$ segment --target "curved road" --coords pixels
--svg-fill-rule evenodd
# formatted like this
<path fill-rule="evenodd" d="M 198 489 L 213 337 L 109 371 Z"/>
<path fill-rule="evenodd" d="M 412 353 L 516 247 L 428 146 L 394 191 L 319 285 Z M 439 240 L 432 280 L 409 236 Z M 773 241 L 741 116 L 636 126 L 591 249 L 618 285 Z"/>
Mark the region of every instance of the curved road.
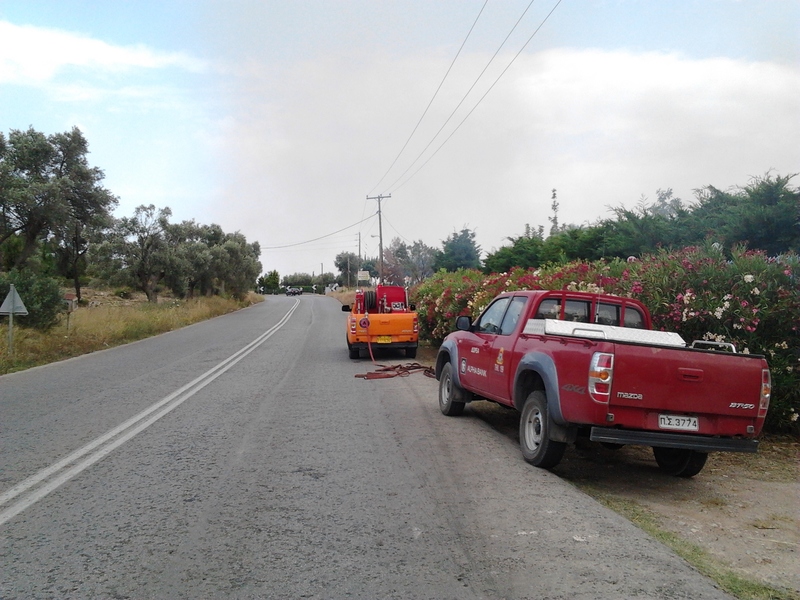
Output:
<path fill-rule="evenodd" d="M 271 297 L 263 304 L 155 338 L 0 379 L 0 598 L 572 598 L 729 598 L 714 585 L 657 542 L 550 473 L 523 463 L 516 442 L 467 411 L 463 418 L 443 418 L 436 403 L 437 381 L 422 376 L 366 381 L 353 377 L 372 369 L 370 362 L 348 360 L 340 304 L 328 297 L 303 296 L 298 298 Z"/>

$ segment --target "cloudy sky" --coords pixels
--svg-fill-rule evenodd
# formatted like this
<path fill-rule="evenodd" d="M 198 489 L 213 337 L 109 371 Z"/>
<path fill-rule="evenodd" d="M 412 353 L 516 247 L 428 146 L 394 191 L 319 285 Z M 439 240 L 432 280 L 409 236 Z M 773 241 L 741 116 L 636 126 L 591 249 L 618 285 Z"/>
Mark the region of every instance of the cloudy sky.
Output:
<path fill-rule="evenodd" d="M 377 255 L 377 203 L 366 196 L 392 195 L 382 202 L 384 244 L 397 237 L 438 247 L 447 236 L 468 226 L 485 252 L 498 248 L 527 225 L 548 227 L 552 190 L 557 189 L 560 223 L 588 224 L 610 216 L 609 206 L 632 206 L 666 188 L 688 203 L 695 189 L 710 184 L 724 190 L 770 171 L 783 175 L 800 171 L 800 0 L 355 0 L 0 0 L 0 130 L 33 128 L 48 134 L 80 127 L 90 143 L 90 163 L 105 170 L 105 184 L 120 200 L 116 216 L 129 216 L 139 204 L 172 208 L 173 219 L 215 223 L 261 244 L 263 268 L 281 273 L 334 271 L 333 259 L 344 250 Z"/>

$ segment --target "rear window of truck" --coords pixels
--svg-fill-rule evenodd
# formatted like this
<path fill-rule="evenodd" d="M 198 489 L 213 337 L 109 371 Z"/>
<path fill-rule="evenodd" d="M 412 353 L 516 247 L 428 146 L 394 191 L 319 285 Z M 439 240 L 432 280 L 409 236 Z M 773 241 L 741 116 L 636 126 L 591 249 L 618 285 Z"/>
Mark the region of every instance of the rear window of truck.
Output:
<path fill-rule="evenodd" d="M 545 298 L 539 305 L 534 319 L 553 319 L 589 323 L 592 319 L 592 307 L 590 301 L 567 299 L 563 302 L 564 308 L 562 316 L 562 298 Z M 639 309 L 633 306 L 626 305 L 623 311 L 623 305 L 607 302 L 598 302 L 595 307 L 594 322 L 601 325 L 622 326 L 630 328 L 645 328 L 645 318 Z"/>
<path fill-rule="evenodd" d="M 624 322 L 621 318 L 622 310 L 622 305 L 603 302 L 599 302 L 596 310 L 595 321 L 597 324 L 606 325 L 619 326 L 622 322 L 626 328 L 644 328 L 645 324 L 644 317 L 638 309 L 629 305 L 625 306 L 624 317 Z"/>

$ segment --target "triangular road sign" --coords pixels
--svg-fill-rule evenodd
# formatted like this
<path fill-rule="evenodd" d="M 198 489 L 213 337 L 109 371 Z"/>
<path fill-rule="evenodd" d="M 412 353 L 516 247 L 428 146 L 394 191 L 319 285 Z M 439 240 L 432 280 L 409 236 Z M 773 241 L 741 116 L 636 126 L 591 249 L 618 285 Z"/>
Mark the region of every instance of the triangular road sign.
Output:
<path fill-rule="evenodd" d="M 7 315 L 11 314 L 16 315 L 28 315 L 28 312 L 13 284 L 12 283 L 8 294 L 0 307 L 0 315 Z"/>

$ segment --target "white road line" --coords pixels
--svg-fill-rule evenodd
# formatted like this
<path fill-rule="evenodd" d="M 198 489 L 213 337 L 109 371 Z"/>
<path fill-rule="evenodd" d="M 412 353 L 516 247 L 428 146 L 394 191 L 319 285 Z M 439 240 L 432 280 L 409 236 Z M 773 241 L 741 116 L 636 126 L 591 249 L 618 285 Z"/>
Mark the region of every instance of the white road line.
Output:
<path fill-rule="evenodd" d="M 4 505 L 34 488 L 30 493 L 0 512 L 0 526 L 50 493 L 98 461 L 176 408 L 237 363 L 263 343 L 287 323 L 301 301 L 296 298 L 295 303 L 279 322 L 255 340 L 197 378 L 93 441 L 21 482 L 0 495 L 0 506 Z"/>

